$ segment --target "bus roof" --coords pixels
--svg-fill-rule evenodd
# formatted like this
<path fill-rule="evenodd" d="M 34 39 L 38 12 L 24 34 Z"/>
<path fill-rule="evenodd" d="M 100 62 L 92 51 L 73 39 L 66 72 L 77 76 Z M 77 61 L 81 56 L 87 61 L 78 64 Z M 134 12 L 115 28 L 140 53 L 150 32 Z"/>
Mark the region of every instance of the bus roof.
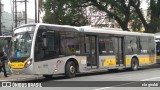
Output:
<path fill-rule="evenodd" d="M 90 27 L 79 27 L 79 31 L 89 32 L 102 33 L 114 34 L 121 35 L 130 35 L 143 36 L 154 36 L 154 34 L 146 33 L 135 32 L 125 31 L 121 30 L 123 29 L 115 28 L 104 28 Z"/>
<path fill-rule="evenodd" d="M 38 25 L 35 23 L 29 23 L 31 24 L 26 24 L 19 26 L 15 28 L 14 29 L 14 30 L 25 26 Z"/>
<path fill-rule="evenodd" d="M 155 38 L 160 38 L 160 33 L 155 33 Z"/>
<path fill-rule="evenodd" d="M 60 27 L 72 29 L 80 32 L 85 32 L 96 33 L 100 33 L 100 34 L 105 33 L 108 34 L 106 33 L 110 34 L 123 35 L 128 35 L 143 36 L 154 36 L 154 34 L 146 33 L 135 32 L 125 31 L 121 30 L 123 29 L 115 28 L 102 28 L 87 26 L 83 26 L 79 27 L 67 25 L 63 25 L 53 24 L 39 23 L 35 23 L 31 24 L 26 24 L 16 28 L 15 29 L 26 26 L 34 25 L 38 25 L 38 26 L 42 25 L 51 26 Z"/>
<path fill-rule="evenodd" d="M 0 36 L 0 40 L 10 40 L 12 36 Z"/>

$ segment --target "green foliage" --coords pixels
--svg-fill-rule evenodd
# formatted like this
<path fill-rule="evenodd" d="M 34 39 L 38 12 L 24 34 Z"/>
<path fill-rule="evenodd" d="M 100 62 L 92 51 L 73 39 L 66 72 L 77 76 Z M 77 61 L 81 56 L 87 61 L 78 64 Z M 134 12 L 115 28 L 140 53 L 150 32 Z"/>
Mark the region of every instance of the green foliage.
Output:
<path fill-rule="evenodd" d="M 44 6 L 45 16 L 43 18 L 43 22 L 53 24 L 67 25 L 78 26 L 86 25 L 88 24 L 88 20 L 87 20 L 83 10 L 85 10 L 81 7 L 77 7 L 76 5 L 78 4 L 78 0 L 47 0 L 44 2 Z"/>
<path fill-rule="evenodd" d="M 95 6 L 96 7 L 100 10 L 105 11 L 109 16 L 113 16 L 117 22 L 118 22 L 122 29 L 127 30 L 128 30 L 128 22 L 133 21 L 133 26 L 132 28 L 136 30 L 136 29 L 138 30 L 143 27 L 145 28 L 145 32 L 151 33 L 155 33 L 159 31 L 160 31 L 160 9 L 160 0 L 145 0 L 145 2 L 147 2 L 149 6 L 148 11 L 149 12 L 146 18 L 143 13 L 140 6 L 143 1 L 144 3 L 144 0 L 85 0 L 92 3 L 91 5 Z M 114 11 L 114 13 L 108 10 L 109 5 Z"/>
<path fill-rule="evenodd" d="M 157 21 L 158 27 L 157 28 L 157 32 L 160 32 L 160 17 Z"/>
<path fill-rule="evenodd" d="M 92 3 L 90 4 L 96 7 L 100 10 L 106 12 L 108 16 L 109 15 L 111 17 L 113 17 L 119 24 L 123 30 L 128 30 L 126 31 L 130 30 L 128 28 L 128 24 L 130 16 L 130 12 L 131 6 L 130 8 L 130 3 L 129 3 L 125 0 L 98 0 L 100 1 L 96 0 L 88 0 Z"/>
<path fill-rule="evenodd" d="M 136 15 L 134 8 L 131 12 L 130 19 L 131 24 L 132 22 L 132 28 L 131 26 L 132 31 L 138 31 L 142 30 L 143 25 L 137 14 Z"/>
<path fill-rule="evenodd" d="M 85 15 L 85 9 L 87 6 L 91 6 L 95 7 L 99 10 L 107 13 L 108 16 L 114 18 L 119 24 L 123 30 L 129 30 L 128 27 L 128 23 L 131 22 L 132 22 L 132 29 L 138 31 L 136 30 L 141 30 L 143 26 L 145 28 L 145 32 L 151 33 L 155 33 L 160 31 L 160 0 L 144 0 L 149 4 L 147 17 L 144 17 L 144 13 L 141 9 L 140 6 L 143 1 L 141 0 L 47 0 L 44 2 L 44 6 L 45 16 L 43 17 L 43 21 L 46 23 L 61 24 L 65 24 L 77 26 L 85 25 L 89 24 L 89 22 L 87 18 L 87 15 Z"/>

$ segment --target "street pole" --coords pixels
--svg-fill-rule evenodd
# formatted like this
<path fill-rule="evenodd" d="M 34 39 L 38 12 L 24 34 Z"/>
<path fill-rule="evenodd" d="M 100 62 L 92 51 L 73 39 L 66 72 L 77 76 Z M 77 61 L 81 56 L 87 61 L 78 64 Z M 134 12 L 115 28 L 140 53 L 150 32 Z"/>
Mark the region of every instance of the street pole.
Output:
<path fill-rule="evenodd" d="M 14 14 L 15 8 L 15 4 L 14 0 L 11 2 L 13 2 L 12 11 L 13 15 L 12 16 L 13 23 L 12 24 L 12 33 L 15 26 L 14 19 L 15 21 L 15 12 Z"/>
<path fill-rule="evenodd" d="M 40 22 L 39 17 L 40 19 L 40 11 L 38 9 L 38 22 L 37 20 L 38 24 Z"/>
<path fill-rule="evenodd" d="M 25 0 L 25 24 L 27 24 L 27 0 Z"/>
<path fill-rule="evenodd" d="M 37 0 L 35 0 L 35 23 L 37 23 Z"/>
<path fill-rule="evenodd" d="M 1 2 L 1 0 L 0 0 L 0 37 L 2 35 L 1 26 L 2 22 L 1 24 L 1 19 L 2 11 L 1 13 L 2 8 L 1 10 L 2 7 Z"/>
<path fill-rule="evenodd" d="M 15 0 L 15 27 L 17 27 L 17 0 Z"/>

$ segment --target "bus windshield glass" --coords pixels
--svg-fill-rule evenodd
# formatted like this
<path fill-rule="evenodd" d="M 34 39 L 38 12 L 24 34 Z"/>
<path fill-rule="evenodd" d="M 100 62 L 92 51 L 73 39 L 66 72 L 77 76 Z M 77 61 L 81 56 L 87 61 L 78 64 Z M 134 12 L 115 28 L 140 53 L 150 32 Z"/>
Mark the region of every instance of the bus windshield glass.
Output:
<path fill-rule="evenodd" d="M 31 48 L 33 35 L 35 27 L 36 26 L 27 26 L 25 27 L 19 28 L 15 30 L 14 35 L 12 38 L 11 48 L 10 57 L 11 55 L 10 59 L 12 62 L 16 61 L 21 62 L 25 61 L 28 57 L 29 59 Z"/>

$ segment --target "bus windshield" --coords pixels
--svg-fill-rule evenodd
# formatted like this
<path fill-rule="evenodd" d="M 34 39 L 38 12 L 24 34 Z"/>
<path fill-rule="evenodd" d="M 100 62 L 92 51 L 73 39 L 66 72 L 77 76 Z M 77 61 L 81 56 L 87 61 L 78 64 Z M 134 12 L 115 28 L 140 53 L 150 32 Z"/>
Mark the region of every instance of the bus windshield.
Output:
<path fill-rule="evenodd" d="M 29 58 L 30 55 L 30 51 L 31 51 L 32 37 L 33 37 L 33 33 L 34 33 L 33 28 L 35 28 L 35 26 L 34 27 L 33 26 L 30 26 L 30 27 L 23 27 L 16 30 L 15 32 L 17 32 L 17 33 L 14 34 L 14 36 L 12 37 L 12 42 L 11 42 L 11 52 L 10 52 L 10 55 L 11 57 L 10 58 L 12 58 L 10 59 L 13 63 L 14 61 L 22 62 L 25 61 L 26 59 Z M 24 32 L 21 31 L 24 30 Z M 32 28 L 30 28 L 30 27 L 32 27 Z M 27 29 L 26 31 L 25 29 Z M 31 31 L 30 29 L 32 29 Z M 19 30 L 20 32 L 18 32 Z M 30 29 L 29 29 L 30 28 Z"/>

